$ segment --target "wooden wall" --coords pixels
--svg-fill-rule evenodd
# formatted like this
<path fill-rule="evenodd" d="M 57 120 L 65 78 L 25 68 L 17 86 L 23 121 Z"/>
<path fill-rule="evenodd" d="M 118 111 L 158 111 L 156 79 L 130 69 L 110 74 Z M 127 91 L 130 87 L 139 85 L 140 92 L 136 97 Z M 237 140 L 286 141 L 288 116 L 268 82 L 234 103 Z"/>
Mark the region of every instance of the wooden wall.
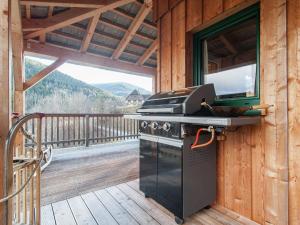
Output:
<path fill-rule="evenodd" d="M 216 203 L 262 224 L 300 224 L 300 185 L 297 179 L 300 173 L 300 81 L 300 0 L 261 0 L 259 4 L 261 9 L 260 36 L 260 71 L 261 75 L 260 80 L 261 102 L 274 105 L 269 111 L 268 115 L 262 118 L 261 125 L 240 128 L 235 132 L 228 133 L 226 142 L 219 142 L 218 151 L 218 194 Z M 155 0 L 154 5 L 155 16 L 158 23 L 159 40 L 158 61 L 157 91 L 174 89 L 192 85 L 192 37 L 194 33 L 219 21 L 245 8 L 258 2 L 254 0 L 183 0 L 179 1 Z"/>
<path fill-rule="evenodd" d="M 288 3 L 288 72 L 288 99 L 289 137 L 288 142 L 289 140 L 289 218 L 290 224 L 296 225 L 300 223 L 300 153 L 300 85 L 300 0 L 289 0 Z"/>

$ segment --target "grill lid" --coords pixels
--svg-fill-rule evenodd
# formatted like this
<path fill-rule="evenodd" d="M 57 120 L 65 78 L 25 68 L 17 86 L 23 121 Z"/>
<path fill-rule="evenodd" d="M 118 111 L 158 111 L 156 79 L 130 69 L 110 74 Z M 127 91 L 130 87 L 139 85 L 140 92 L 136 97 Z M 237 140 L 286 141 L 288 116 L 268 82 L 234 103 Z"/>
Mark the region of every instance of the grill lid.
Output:
<path fill-rule="evenodd" d="M 214 86 L 213 84 L 204 84 L 206 85 L 195 86 L 167 92 L 162 92 L 155 94 L 150 97 L 143 103 L 142 107 L 137 110 L 138 113 L 153 114 L 180 114 L 191 115 L 195 113 L 201 109 L 201 103 L 205 101 L 206 103 L 211 104 L 214 102 L 216 96 Z"/>

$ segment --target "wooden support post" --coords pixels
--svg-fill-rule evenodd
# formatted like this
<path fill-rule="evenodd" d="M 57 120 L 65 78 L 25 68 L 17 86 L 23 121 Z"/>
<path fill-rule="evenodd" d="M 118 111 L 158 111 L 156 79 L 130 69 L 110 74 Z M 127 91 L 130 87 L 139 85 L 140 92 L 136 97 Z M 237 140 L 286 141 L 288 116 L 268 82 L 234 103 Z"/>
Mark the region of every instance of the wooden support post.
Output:
<path fill-rule="evenodd" d="M 63 64 L 66 60 L 65 58 L 59 58 L 53 63 L 35 75 L 30 79 L 29 80 L 24 82 L 23 87 L 23 89 L 24 91 L 31 87 L 32 87 L 38 83 L 39 82 L 56 69 Z"/>
<path fill-rule="evenodd" d="M 17 114 L 23 115 L 25 110 L 24 111 L 24 106 L 25 98 L 23 88 L 24 73 L 23 54 L 23 38 L 21 18 L 21 12 L 20 5 L 18 1 L 11 1 L 11 10 L 13 15 L 15 15 L 11 18 L 12 28 L 12 40 L 13 46 L 12 44 L 13 63 L 14 85 L 14 100 L 13 111 L 19 113 Z M 24 140 L 23 136 L 20 131 L 15 140 L 16 148 L 16 153 L 21 155 L 24 147 Z"/>
<path fill-rule="evenodd" d="M 85 146 L 88 147 L 89 145 L 89 115 L 85 115 Z"/>
<path fill-rule="evenodd" d="M 0 0 L 0 25 L 1 29 L 0 38 L 0 91 L 0 119 L 1 123 L 0 132 L 0 155 L 1 153 L 0 162 L 0 199 L 6 195 L 4 188 L 5 180 L 4 173 L 5 163 L 3 159 L 5 144 L 6 137 L 9 131 L 10 125 L 10 72 L 11 74 L 10 65 L 11 61 L 10 57 L 10 41 L 9 8 L 10 0 Z M 7 210 L 9 206 L 5 203 L 0 204 L 0 224 L 7 224 L 8 219 L 12 215 L 9 215 Z"/>

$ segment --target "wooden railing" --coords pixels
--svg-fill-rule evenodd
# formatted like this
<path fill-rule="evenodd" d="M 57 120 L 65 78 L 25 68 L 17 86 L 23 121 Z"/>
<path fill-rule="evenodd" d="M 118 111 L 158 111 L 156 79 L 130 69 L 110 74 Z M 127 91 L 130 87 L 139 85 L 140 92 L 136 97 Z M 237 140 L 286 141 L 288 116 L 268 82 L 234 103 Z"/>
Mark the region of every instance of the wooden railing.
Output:
<path fill-rule="evenodd" d="M 0 200 L 2 207 L 4 218 L 4 225 L 22 224 L 31 225 L 40 225 L 40 178 L 42 161 L 45 155 L 41 143 L 41 125 L 44 114 L 40 113 L 28 115 L 17 120 L 16 121 L 11 128 L 6 140 L 5 152 L 3 161 L 4 163 L 4 177 L 3 196 Z M 35 137 L 25 134 L 24 128 L 24 124 L 29 121 L 35 121 L 36 125 L 34 131 Z M 31 147 L 23 148 L 16 140 L 22 138 L 23 134 L 26 139 L 31 139 L 33 144 Z"/>
<path fill-rule="evenodd" d="M 129 119 L 125 119 L 123 114 L 45 114 L 42 123 L 42 144 L 46 146 L 52 145 L 55 148 L 78 146 L 83 145 L 88 146 L 92 144 L 96 144 L 105 143 L 137 138 L 138 136 L 138 121 Z M 36 126 L 34 119 L 25 124 L 25 129 L 33 132 Z M 34 144 L 28 140 L 25 146 L 30 146 Z"/>

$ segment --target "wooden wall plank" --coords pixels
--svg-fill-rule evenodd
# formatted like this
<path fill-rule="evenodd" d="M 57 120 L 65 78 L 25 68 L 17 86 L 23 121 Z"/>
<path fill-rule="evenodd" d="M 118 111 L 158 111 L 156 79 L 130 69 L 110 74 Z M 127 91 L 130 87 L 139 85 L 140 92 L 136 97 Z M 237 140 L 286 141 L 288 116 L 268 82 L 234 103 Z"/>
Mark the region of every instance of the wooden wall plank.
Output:
<path fill-rule="evenodd" d="M 177 6 L 172 9 L 172 43 L 172 78 L 171 76 L 172 82 L 172 88 L 173 90 L 183 88 L 186 86 L 185 79 L 185 24 L 185 2 L 181 1 Z"/>
<path fill-rule="evenodd" d="M 203 22 L 211 20 L 211 19 L 220 14 L 223 12 L 223 0 L 203 0 Z"/>
<path fill-rule="evenodd" d="M 186 0 L 186 11 L 188 12 L 186 16 L 186 30 L 189 31 L 190 31 L 197 26 L 200 26 L 198 25 L 202 24 L 202 0 Z"/>
<path fill-rule="evenodd" d="M 264 129 L 265 163 L 265 190 L 264 197 L 265 221 L 271 224 L 288 224 L 288 173 L 287 168 L 288 164 L 287 159 L 287 95 L 287 70 L 286 35 L 286 0 L 275 0 L 271 1 L 263 0 L 261 4 L 261 73 L 264 74 L 262 86 L 263 86 L 263 95 L 262 102 L 274 105 L 265 118 Z"/>
<path fill-rule="evenodd" d="M 224 162 L 225 164 L 224 146 L 225 142 L 224 141 L 220 141 L 218 142 L 217 157 L 217 195 L 216 204 L 223 206 L 225 206 L 225 167 Z"/>
<path fill-rule="evenodd" d="M 172 58 L 171 37 L 172 32 L 171 13 L 171 12 L 166 13 L 161 19 L 161 48 L 161 56 L 160 60 L 161 64 L 161 69 L 160 73 L 161 79 L 161 91 L 164 91 L 171 90 L 172 86 L 171 80 L 172 72 L 172 64 L 171 66 Z"/>
<path fill-rule="evenodd" d="M 155 82 L 156 86 L 155 88 L 156 92 L 160 92 L 161 90 L 161 59 L 161 22 L 159 19 L 157 22 L 157 37 L 158 41 L 157 58 L 157 72 Z"/>
<path fill-rule="evenodd" d="M 251 187 L 251 181 L 252 183 L 251 174 L 251 154 L 250 135 L 251 127 L 241 127 L 238 131 L 232 132 L 227 132 L 227 139 L 225 142 L 224 146 L 225 162 L 224 166 L 225 176 L 225 207 L 226 207 L 244 216 L 251 218 Z"/>
<path fill-rule="evenodd" d="M 0 35 L 0 92 L 0 119 L 1 123 L 0 134 L 0 152 L 1 156 L 5 155 L 4 154 L 5 143 L 6 137 L 8 133 L 10 125 L 10 64 L 10 38 L 9 34 L 10 30 L 9 21 L 9 0 L 0 0 L 0 26 L 1 30 Z M 3 175 L 4 169 L 3 167 L 4 165 L 3 157 L 2 157 L 0 157 L 0 198 L 2 198 L 4 193 L 3 187 L 4 173 Z M 4 208 L 4 204 L 0 204 L 0 224 L 5 224 L 4 219 L 6 215 Z"/>
<path fill-rule="evenodd" d="M 288 92 L 289 100 L 288 98 L 289 120 L 289 225 L 295 225 L 299 224 L 300 219 L 300 215 L 299 211 L 300 207 L 300 182 L 299 178 L 300 170 L 300 138 L 299 140 L 300 134 L 300 77 L 300 0 L 288 0 L 288 71 Z"/>
<path fill-rule="evenodd" d="M 224 6 L 224 10 L 226 10 L 234 7 L 237 6 L 237 5 L 242 3 L 246 1 L 244 0 L 224 0 L 223 4 Z"/>
<path fill-rule="evenodd" d="M 264 146 L 263 148 L 264 140 L 264 128 L 260 125 L 251 127 L 250 135 L 251 139 L 250 141 L 251 149 L 252 165 L 251 163 L 252 181 L 251 191 L 252 197 L 252 219 L 256 222 L 262 224 L 264 223 L 264 201 L 263 203 L 264 195 L 264 160 L 265 162 L 264 153 Z"/>

